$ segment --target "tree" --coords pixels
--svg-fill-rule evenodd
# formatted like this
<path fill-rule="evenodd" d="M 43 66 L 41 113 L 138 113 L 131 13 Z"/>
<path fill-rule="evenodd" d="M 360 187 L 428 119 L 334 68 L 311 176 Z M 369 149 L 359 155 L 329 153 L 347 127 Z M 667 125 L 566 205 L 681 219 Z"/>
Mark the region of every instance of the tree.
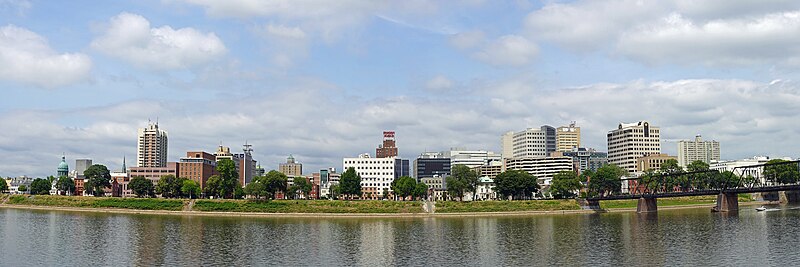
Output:
<path fill-rule="evenodd" d="M 359 174 L 357 174 L 354 168 L 350 167 L 341 175 L 340 180 L 340 188 L 341 194 L 351 199 L 355 196 L 360 197 L 362 193 L 361 188 L 361 178 Z"/>
<path fill-rule="evenodd" d="M 478 174 L 465 165 L 459 164 L 451 167 L 451 176 L 446 178 L 447 189 L 448 193 L 456 196 L 463 201 L 463 196 L 465 192 L 474 192 L 479 181 Z"/>
<path fill-rule="evenodd" d="M 612 164 L 611 164 L 600 167 L 597 171 L 593 173 L 594 176 L 588 177 L 588 189 L 592 194 L 601 196 L 613 194 L 621 192 L 621 177 L 627 175 L 627 170 Z"/>
<path fill-rule="evenodd" d="M 63 194 L 68 194 L 75 191 L 76 190 L 76 186 L 74 181 L 73 180 L 66 176 L 60 176 L 56 182 L 56 189 Z"/>
<path fill-rule="evenodd" d="M 9 187 L 5 180 L 2 179 L 2 177 L 0 177 L 0 193 L 4 193 L 8 191 L 9 189 Z"/>
<path fill-rule="evenodd" d="M 206 182 L 205 188 L 203 190 L 207 197 L 219 197 L 220 195 L 221 179 L 218 175 L 212 175 Z"/>
<path fill-rule="evenodd" d="M 251 196 L 256 197 L 254 198 L 259 199 L 263 196 L 267 196 L 267 192 L 266 185 L 262 182 L 264 179 L 264 177 L 255 177 L 252 182 L 246 185 L 243 189 L 245 194 Z"/>
<path fill-rule="evenodd" d="M 31 194 L 36 195 L 45 195 L 49 194 L 52 186 L 48 179 L 37 178 L 35 179 L 34 179 L 30 186 Z"/>
<path fill-rule="evenodd" d="M 154 194 L 154 186 L 151 180 L 147 179 L 142 176 L 135 176 L 129 181 L 128 186 L 137 197 L 141 197 L 150 196 Z"/>
<path fill-rule="evenodd" d="M 26 193 L 27 189 L 28 189 L 26 185 L 22 184 L 24 185 L 19 185 L 18 187 L 18 191 L 21 192 Z"/>
<path fill-rule="evenodd" d="M 95 196 L 101 196 L 104 194 L 103 189 L 111 186 L 110 181 L 111 178 L 110 173 L 106 166 L 98 164 L 96 164 L 89 167 L 84 173 L 86 181 L 84 185 L 86 192 L 92 194 Z"/>
<path fill-rule="evenodd" d="M 341 192 L 341 189 L 339 184 L 335 184 L 330 187 L 330 198 L 333 199 L 337 199 Z"/>
<path fill-rule="evenodd" d="M 415 187 L 414 189 L 413 196 L 419 198 L 423 199 L 426 197 L 427 197 L 429 186 L 422 182 L 418 182 Z"/>
<path fill-rule="evenodd" d="M 530 199 L 534 193 L 538 192 L 540 186 L 537 181 L 536 177 L 527 172 L 520 170 L 509 170 L 497 175 L 494 180 L 495 182 L 497 192 L 506 198 L 511 197 L 511 199 Z"/>
<path fill-rule="evenodd" d="M 414 196 L 415 191 L 417 184 L 416 179 L 406 176 L 404 176 L 394 180 L 391 184 L 391 187 L 396 196 L 400 196 L 404 201 L 406 197 L 410 196 Z"/>
<path fill-rule="evenodd" d="M 286 192 L 288 179 L 285 174 L 274 170 L 269 171 L 262 179 L 262 183 L 264 183 L 266 191 L 269 194 L 271 198 L 275 199 L 275 195 L 279 192 Z"/>
<path fill-rule="evenodd" d="M 295 193 L 298 189 L 302 194 L 308 198 L 308 196 L 312 190 L 313 189 L 313 185 L 304 177 L 294 177 L 293 181 L 294 185 L 293 186 L 297 188 L 295 190 L 291 190 L 289 191 Z"/>
<path fill-rule="evenodd" d="M 797 183 L 800 178 L 800 171 L 798 171 L 798 163 L 784 163 L 788 161 L 780 159 L 775 159 L 768 161 L 764 168 L 764 175 L 768 181 L 779 184 L 788 184 Z"/>
<path fill-rule="evenodd" d="M 181 188 L 183 185 L 183 181 L 187 179 L 183 178 L 178 178 L 173 175 L 165 175 L 160 178 L 157 183 L 155 187 L 155 192 L 165 198 L 180 198 L 183 194 Z"/>
<path fill-rule="evenodd" d="M 686 170 L 689 172 L 693 172 L 708 171 L 710 167 L 708 163 L 705 162 L 700 160 L 697 160 L 690 163 L 686 166 Z"/>
<path fill-rule="evenodd" d="M 571 171 L 563 171 L 554 175 L 551 184 L 550 191 L 555 198 L 573 198 L 577 195 L 575 192 L 579 190 L 582 186 L 579 176 L 575 172 Z"/>
<path fill-rule="evenodd" d="M 188 197 L 191 199 L 197 198 L 201 193 L 201 189 L 199 184 L 196 181 L 188 179 L 184 179 L 183 184 L 181 188 L 181 192 L 183 193 L 183 196 Z"/>
<path fill-rule="evenodd" d="M 238 187 L 238 182 L 237 185 L 234 190 L 233 194 L 233 198 L 236 199 L 243 199 L 245 195 L 243 187 L 239 186 Z"/>
<path fill-rule="evenodd" d="M 239 176 L 235 164 L 232 160 L 228 159 L 222 159 L 217 162 L 216 170 L 219 174 L 220 179 L 219 190 L 219 195 L 224 198 L 231 198 L 236 188 L 239 187 Z"/>

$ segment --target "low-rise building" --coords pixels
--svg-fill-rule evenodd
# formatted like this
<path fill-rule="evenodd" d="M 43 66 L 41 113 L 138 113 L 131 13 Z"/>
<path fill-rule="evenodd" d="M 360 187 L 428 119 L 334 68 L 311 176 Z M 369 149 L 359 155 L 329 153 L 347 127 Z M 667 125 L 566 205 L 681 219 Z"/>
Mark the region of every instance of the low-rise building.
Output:
<path fill-rule="evenodd" d="M 185 178 L 195 181 L 200 185 L 201 189 L 205 189 L 207 181 L 211 176 L 218 174 L 216 170 L 217 160 L 215 156 L 209 153 L 202 151 L 190 151 L 186 153 L 186 157 L 180 158 L 178 177 Z"/>
<path fill-rule="evenodd" d="M 177 177 L 184 177 L 180 175 L 180 164 L 176 162 L 167 162 L 167 167 L 133 167 L 129 168 L 129 176 L 132 177 L 141 176 L 152 181 L 155 185 L 161 177 L 168 175 L 173 175 Z M 77 185 L 77 180 L 80 179 L 76 179 L 76 187 Z"/>
<path fill-rule="evenodd" d="M 652 154 L 638 158 L 636 166 L 636 172 L 640 173 L 644 172 L 648 170 L 659 170 L 664 162 L 671 160 L 677 160 L 676 157 L 661 153 L 656 154 Z"/>
<path fill-rule="evenodd" d="M 506 170 L 522 170 L 527 172 L 536 177 L 540 185 L 545 186 L 550 186 L 553 176 L 558 173 L 564 171 L 573 171 L 572 159 L 569 157 L 560 156 L 562 157 L 527 157 L 506 159 Z"/>
<path fill-rule="evenodd" d="M 477 167 L 475 170 L 477 173 L 479 177 L 484 177 L 488 178 L 493 179 L 498 175 L 504 171 L 504 167 L 502 163 L 502 162 L 493 161 L 490 164 Z"/>
<path fill-rule="evenodd" d="M 766 156 L 756 156 L 751 158 L 737 160 L 717 161 L 712 161 L 709 167 L 712 170 L 716 170 L 720 172 L 724 172 L 728 171 L 732 172 L 736 175 L 742 177 L 751 176 L 759 179 L 762 184 L 766 184 L 766 180 L 763 174 L 763 167 L 751 167 L 765 164 L 772 159 Z M 790 157 L 783 157 L 782 160 L 792 160 Z"/>
<path fill-rule="evenodd" d="M 607 153 L 603 152 L 598 152 L 591 148 L 574 148 L 570 151 L 566 152 L 557 152 L 552 155 L 555 156 L 564 156 L 572 158 L 573 164 L 573 169 L 579 174 L 587 170 L 592 171 L 597 171 L 599 168 L 608 164 L 608 158 Z"/>
<path fill-rule="evenodd" d="M 343 163 L 344 171 L 352 167 L 361 178 L 362 197 L 368 199 L 379 199 L 387 196 L 383 192 L 392 194 L 391 183 L 397 178 L 410 175 L 409 170 L 409 161 L 404 159 L 394 158 L 371 158 L 367 152 L 356 158 L 344 158 Z"/>

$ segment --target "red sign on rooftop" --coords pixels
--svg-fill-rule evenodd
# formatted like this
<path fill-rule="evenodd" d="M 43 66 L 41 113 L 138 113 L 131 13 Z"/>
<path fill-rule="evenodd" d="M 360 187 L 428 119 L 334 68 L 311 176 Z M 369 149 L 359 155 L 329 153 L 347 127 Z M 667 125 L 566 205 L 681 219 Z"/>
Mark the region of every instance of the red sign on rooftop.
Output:
<path fill-rule="evenodd" d="M 395 136 L 395 132 L 393 131 L 385 131 L 383 132 L 384 138 L 394 138 Z"/>

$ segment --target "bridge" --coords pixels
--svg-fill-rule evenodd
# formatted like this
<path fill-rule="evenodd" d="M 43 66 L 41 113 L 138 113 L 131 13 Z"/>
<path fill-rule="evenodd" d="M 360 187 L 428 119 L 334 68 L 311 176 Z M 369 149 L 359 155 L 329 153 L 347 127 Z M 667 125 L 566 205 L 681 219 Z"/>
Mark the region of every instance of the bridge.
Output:
<path fill-rule="evenodd" d="M 638 199 L 637 212 L 652 212 L 657 211 L 657 199 L 662 198 L 692 196 L 717 195 L 717 201 L 713 211 L 726 212 L 738 210 L 738 194 L 745 193 L 773 193 L 776 197 L 780 191 L 785 191 L 788 200 L 793 202 L 800 200 L 800 161 L 786 161 L 782 162 L 736 167 L 729 171 L 721 172 L 717 170 L 708 170 L 689 172 L 663 173 L 647 173 L 639 177 L 622 179 L 619 189 L 615 185 L 598 192 L 588 192 L 590 196 L 586 198 L 586 205 L 593 209 L 599 209 L 599 202 L 605 200 Z"/>

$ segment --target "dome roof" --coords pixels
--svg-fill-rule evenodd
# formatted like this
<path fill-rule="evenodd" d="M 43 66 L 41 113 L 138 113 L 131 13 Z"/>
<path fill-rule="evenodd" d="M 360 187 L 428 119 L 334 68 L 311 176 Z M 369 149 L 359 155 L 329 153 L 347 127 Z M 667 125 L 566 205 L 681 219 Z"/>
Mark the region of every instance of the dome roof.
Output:
<path fill-rule="evenodd" d="M 66 157 L 62 156 L 62 160 L 58 167 L 58 171 L 61 172 L 61 171 L 66 172 L 70 171 L 69 170 L 68 164 L 66 163 L 65 158 Z"/>

